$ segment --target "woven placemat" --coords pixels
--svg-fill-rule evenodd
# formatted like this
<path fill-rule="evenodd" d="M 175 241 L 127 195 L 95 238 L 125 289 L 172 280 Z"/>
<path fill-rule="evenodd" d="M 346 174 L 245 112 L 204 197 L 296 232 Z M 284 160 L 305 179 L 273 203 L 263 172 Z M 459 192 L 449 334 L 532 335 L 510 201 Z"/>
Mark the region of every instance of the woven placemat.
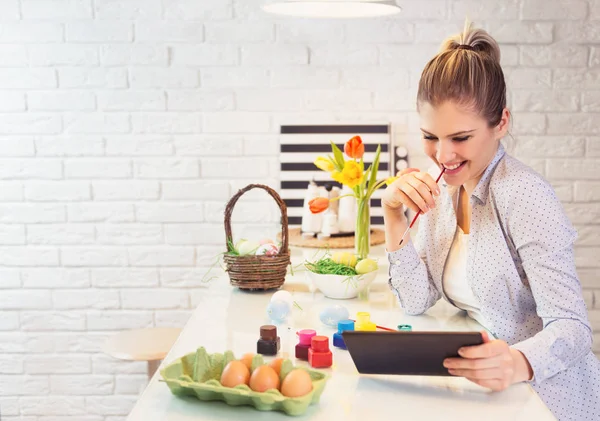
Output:
<path fill-rule="evenodd" d="M 292 246 L 312 248 L 354 248 L 355 244 L 354 243 L 355 240 L 353 235 L 342 237 L 331 237 L 326 239 L 308 238 L 303 237 L 301 233 L 301 228 L 289 228 L 289 245 Z M 385 234 L 384 230 L 376 228 L 371 228 L 370 242 L 371 246 L 382 244 L 385 242 Z"/>

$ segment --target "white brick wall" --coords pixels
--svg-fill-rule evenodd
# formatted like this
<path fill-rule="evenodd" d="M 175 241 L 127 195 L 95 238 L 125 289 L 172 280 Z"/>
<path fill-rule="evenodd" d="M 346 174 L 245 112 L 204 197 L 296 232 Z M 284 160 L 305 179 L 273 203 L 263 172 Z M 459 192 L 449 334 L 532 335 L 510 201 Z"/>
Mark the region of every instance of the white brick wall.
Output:
<path fill-rule="evenodd" d="M 421 0 L 399 0 L 404 12 L 392 18 L 354 21 L 282 19 L 262 13 L 259 0 L 4 0 L 0 2 L 0 284 L 0 405 L 3 419 L 27 421 L 124 421 L 145 381 L 145 364 L 116 361 L 101 352 L 104 341 L 117 330 L 154 326 L 183 326 L 193 309 L 205 299 L 203 276 L 223 247 L 222 208 L 231 194 L 251 181 L 278 186 L 278 125 L 282 123 L 321 123 L 355 120 L 393 123 L 395 140 L 408 146 L 415 165 L 426 165 L 419 141 L 414 102 L 420 71 L 445 37 L 461 29 L 465 14 L 501 41 L 502 60 L 509 87 L 509 104 L 514 113 L 512 132 L 517 141 L 515 154 L 550 179 L 580 235 L 576 247 L 577 265 L 596 340 L 594 350 L 600 353 L 600 157 L 600 2 L 596 0 Z M 261 197 L 250 195 L 235 208 L 233 230 L 241 236 L 277 231 L 278 210 Z"/>

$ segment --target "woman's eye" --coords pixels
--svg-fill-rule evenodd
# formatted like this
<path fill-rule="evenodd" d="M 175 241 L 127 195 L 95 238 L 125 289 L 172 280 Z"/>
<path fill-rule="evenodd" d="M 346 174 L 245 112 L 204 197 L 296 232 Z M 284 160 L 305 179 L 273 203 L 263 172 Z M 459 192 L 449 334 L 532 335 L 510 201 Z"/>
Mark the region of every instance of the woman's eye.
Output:
<path fill-rule="evenodd" d="M 465 141 L 469 139 L 471 137 L 469 136 L 465 136 L 461 137 L 454 137 L 453 140 L 459 142 Z"/>
<path fill-rule="evenodd" d="M 424 139 L 427 140 L 432 141 L 436 141 L 437 139 L 436 137 L 432 136 L 424 135 Z"/>

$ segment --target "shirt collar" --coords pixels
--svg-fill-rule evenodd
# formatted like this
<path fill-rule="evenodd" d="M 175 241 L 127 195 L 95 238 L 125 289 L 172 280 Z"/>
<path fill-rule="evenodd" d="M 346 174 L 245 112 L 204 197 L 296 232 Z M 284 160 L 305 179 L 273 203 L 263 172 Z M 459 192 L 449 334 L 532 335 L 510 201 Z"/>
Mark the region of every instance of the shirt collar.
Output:
<path fill-rule="evenodd" d="M 475 197 L 484 204 L 486 203 L 489 191 L 489 184 L 494 170 L 499 162 L 505 154 L 505 150 L 502 144 L 500 143 L 495 155 L 491 162 L 488 166 L 485 171 L 471 195 Z M 455 186 L 448 186 L 442 177 L 441 184 L 447 188 L 451 196 L 458 190 Z"/>

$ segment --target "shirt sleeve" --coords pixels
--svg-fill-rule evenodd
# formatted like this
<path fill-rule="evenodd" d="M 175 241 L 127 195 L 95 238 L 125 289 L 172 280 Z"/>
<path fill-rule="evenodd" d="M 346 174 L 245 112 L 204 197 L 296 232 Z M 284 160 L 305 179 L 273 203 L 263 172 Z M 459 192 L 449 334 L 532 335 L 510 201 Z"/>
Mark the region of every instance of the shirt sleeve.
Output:
<path fill-rule="evenodd" d="M 420 256 L 417 249 L 410 238 L 406 245 L 400 249 L 393 252 L 386 253 L 390 264 L 389 269 L 389 282 L 390 287 L 397 297 L 401 306 L 407 314 L 414 315 L 422 314 L 435 304 L 440 299 L 441 294 L 435 285 L 428 269 L 424 252 Z M 422 231 L 421 228 L 417 234 L 416 243 L 421 244 Z M 423 217 L 421 224 L 425 222 Z"/>
<path fill-rule="evenodd" d="M 522 352 L 528 360 L 533 370 L 533 383 L 538 384 L 566 369 L 591 351 L 592 333 L 587 317 L 587 312 L 575 266 L 573 245 L 577 235 L 566 215 L 552 188 L 544 180 L 534 180 L 528 185 L 519 185 L 507 206 L 507 229 L 521 260 L 529 284 L 536 303 L 536 310 L 543 323 L 543 330 L 531 337 L 512 346 Z"/>

